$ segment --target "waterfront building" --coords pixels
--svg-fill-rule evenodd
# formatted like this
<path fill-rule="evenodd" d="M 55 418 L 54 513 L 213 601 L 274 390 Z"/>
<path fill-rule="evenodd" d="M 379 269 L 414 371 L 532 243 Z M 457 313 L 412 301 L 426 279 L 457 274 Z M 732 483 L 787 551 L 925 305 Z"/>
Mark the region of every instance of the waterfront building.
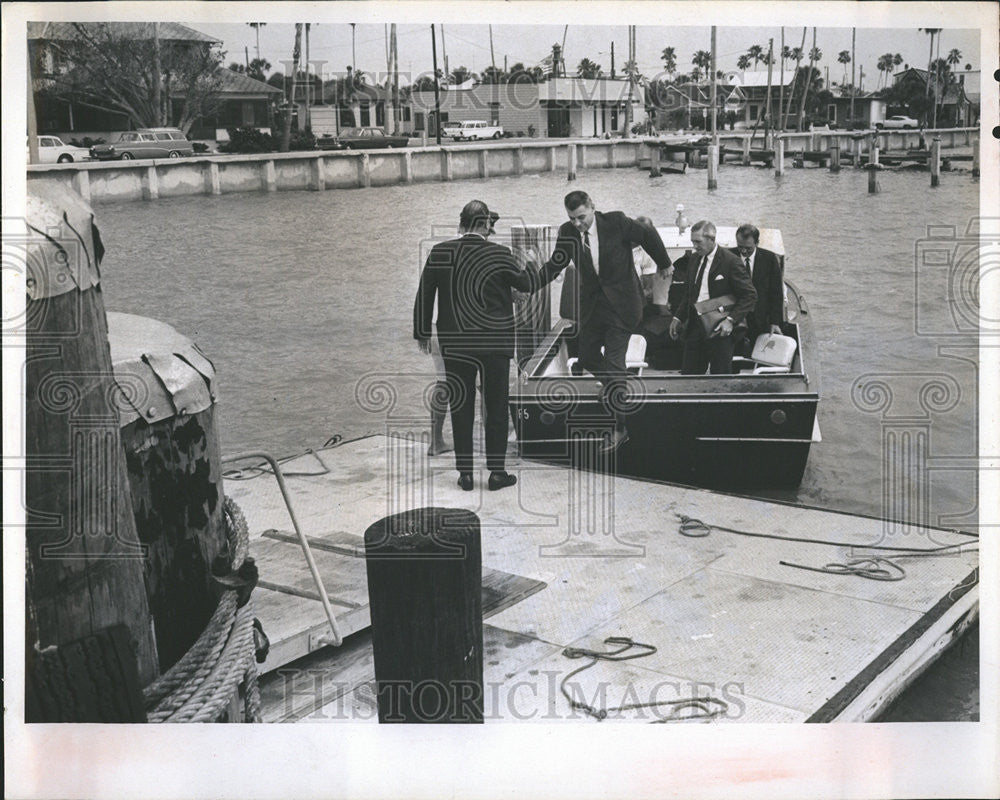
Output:
<path fill-rule="evenodd" d="M 440 94 L 441 123 L 482 120 L 492 125 L 501 125 L 508 134 L 555 138 L 566 137 L 621 136 L 624 131 L 627 107 L 631 102 L 633 123 L 645 120 L 643 89 L 637 85 L 630 89 L 629 81 L 604 78 L 588 79 L 569 77 L 555 77 L 543 82 L 513 81 L 507 83 L 483 84 L 469 88 L 441 89 Z M 429 136 L 436 136 L 435 102 L 434 91 L 414 91 L 411 96 L 414 132 L 419 135 L 425 130 Z"/>

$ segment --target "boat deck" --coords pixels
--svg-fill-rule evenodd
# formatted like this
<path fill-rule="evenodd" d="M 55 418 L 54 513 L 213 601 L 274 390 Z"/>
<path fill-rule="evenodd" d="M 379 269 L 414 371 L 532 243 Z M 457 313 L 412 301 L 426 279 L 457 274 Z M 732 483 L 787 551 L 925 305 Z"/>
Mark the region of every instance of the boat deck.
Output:
<path fill-rule="evenodd" d="M 240 480 L 226 479 L 226 493 L 242 507 L 249 524 L 261 580 L 252 597 L 272 648 L 261 678 L 265 720 L 376 720 L 363 533 L 373 521 L 405 509 L 431 505 L 469 508 L 481 518 L 484 600 L 484 667 L 487 721 L 593 721 L 570 706 L 558 687 L 561 679 L 587 662 L 563 655 L 566 646 L 605 650 L 605 637 L 624 637 L 656 647 L 655 654 L 623 662 L 602 662 L 573 677 L 566 690 L 621 721 L 657 721 L 677 709 L 671 702 L 697 694 L 725 702 L 715 720 L 744 722 L 870 720 L 977 617 L 978 547 L 972 535 L 615 476 L 510 458 L 507 468 L 519 476 L 518 486 L 495 493 L 485 490 L 487 472 L 478 473 L 471 494 L 456 487 L 452 453 L 428 459 L 423 433 L 409 437 L 370 436 L 283 463 L 298 522 L 307 536 L 346 641 L 340 649 L 320 644 L 329 627 L 276 483 L 271 474 L 251 469 Z M 783 566 L 782 561 L 814 567 L 847 560 L 869 552 L 822 544 L 820 540 L 917 548 L 965 545 L 942 556 L 893 558 L 906 572 L 902 581 L 882 581 Z M 700 539 L 681 535 L 678 514 L 739 531 L 805 539 L 801 543 L 751 537 L 714 529 Z M 664 703 L 615 713 L 621 704 Z"/>

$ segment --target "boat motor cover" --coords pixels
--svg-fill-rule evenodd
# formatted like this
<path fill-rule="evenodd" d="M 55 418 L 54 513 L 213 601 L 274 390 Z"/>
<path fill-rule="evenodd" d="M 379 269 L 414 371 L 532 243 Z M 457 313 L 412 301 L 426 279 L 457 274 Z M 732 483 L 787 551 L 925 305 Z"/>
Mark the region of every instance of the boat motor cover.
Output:
<path fill-rule="evenodd" d="M 797 346 L 795 339 L 791 337 L 772 333 L 765 333 L 758 336 L 755 342 L 751 357 L 753 361 L 768 366 L 790 368 Z"/>

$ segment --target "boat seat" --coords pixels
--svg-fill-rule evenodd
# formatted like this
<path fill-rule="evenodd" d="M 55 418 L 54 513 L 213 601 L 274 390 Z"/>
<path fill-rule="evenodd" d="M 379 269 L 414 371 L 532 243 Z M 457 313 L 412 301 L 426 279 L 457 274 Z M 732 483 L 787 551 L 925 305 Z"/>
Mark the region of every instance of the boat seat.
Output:
<path fill-rule="evenodd" d="M 635 371 L 635 375 L 642 375 L 643 370 L 647 368 L 648 364 L 645 360 L 645 354 L 647 343 L 644 336 L 637 334 L 633 334 L 630 338 L 628 348 L 626 354 L 626 369 L 630 371 Z M 579 360 L 575 357 L 567 359 L 567 367 L 571 368 Z M 602 353 L 605 351 L 602 346 Z"/>
<path fill-rule="evenodd" d="M 797 343 L 794 338 L 778 334 L 764 333 L 757 337 L 750 359 L 740 358 L 734 358 L 734 365 L 741 374 L 775 374 L 786 373 L 790 371 L 797 347 Z"/>

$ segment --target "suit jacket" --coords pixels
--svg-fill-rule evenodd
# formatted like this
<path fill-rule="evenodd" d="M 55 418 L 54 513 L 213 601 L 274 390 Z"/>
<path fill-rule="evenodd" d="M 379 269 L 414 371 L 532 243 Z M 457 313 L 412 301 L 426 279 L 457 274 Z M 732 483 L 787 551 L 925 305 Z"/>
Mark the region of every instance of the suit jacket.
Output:
<path fill-rule="evenodd" d="M 659 269 L 667 269 L 672 263 L 659 235 L 654 229 L 639 224 L 621 212 L 596 212 L 594 224 L 597 228 L 598 246 L 597 272 L 582 265 L 583 236 L 569 220 L 561 225 L 552 256 L 542 268 L 542 280 L 548 282 L 572 262 L 577 266 L 579 278 L 580 324 L 586 325 L 599 299 L 603 296 L 626 325 L 635 330 L 641 324 L 644 301 L 641 284 L 634 265 L 632 249 L 638 244 L 651 256 Z"/>
<path fill-rule="evenodd" d="M 774 252 L 758 247 L 755 253 L 752 279 L 757 295 L 757 302 L 747 317 L 750 333 L 754 336 L 767 330 L 770 325 L 781 325 L 784 320 L 783 272 L 779 259 Z M 732 250 L 743 263 L 743 259 L 738 253 L 738 249 Z"/>
<path fill-rule="evenodd" d="M 513 356 L 515 323 L 511 290 L 530 292 L 537 290 L 543 283 L 538 272 L 532 269 L 521 270 L 509 249 L 473 234 L 467 234 L 462 237 L 437 244 L 431 249 L 422 272 L 414 303 L 413 336 L 420 341 L 431 338 L 434 303 L 437 297 L 438 311 L 436 330 L 443 355 L 459 353 L 495 354 Z"/>
<path fill-rule="evenodd" d="M 729 315 L 737 326 L 745 321 L 746 316 L 754 307 L 757 297 L 756 291 L 742 261 L 730 251 L 718 246 L 707 275 L 703 276 L 702 281 L 708 281 L 709 297 L 713 298 L 728 294 L 734 295 L 738 300 Z M 700 288 L 696 281 L 701 259 L 695 256 L 691 259 L 686 286 L 686 298 L 677 315 L 683 321 L 687 321 L 694 315 L 693 306 L 700 292 Z"/>

